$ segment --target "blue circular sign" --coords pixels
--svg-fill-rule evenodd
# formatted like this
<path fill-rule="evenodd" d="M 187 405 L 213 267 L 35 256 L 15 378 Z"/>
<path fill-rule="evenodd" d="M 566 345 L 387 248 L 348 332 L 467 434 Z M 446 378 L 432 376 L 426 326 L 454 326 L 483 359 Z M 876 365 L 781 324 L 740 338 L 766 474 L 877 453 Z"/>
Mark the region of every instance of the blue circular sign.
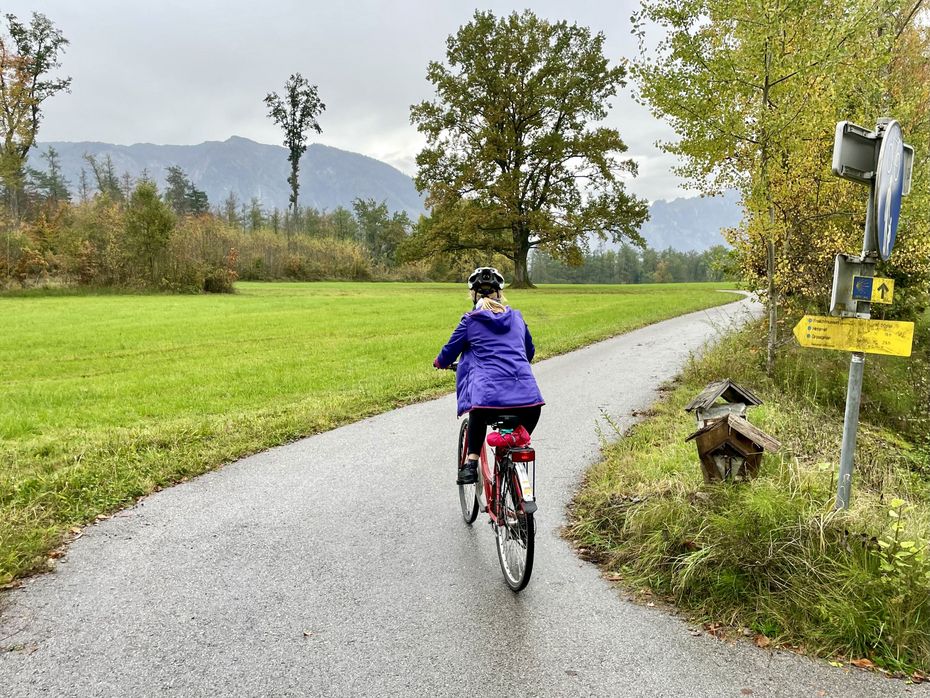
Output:
<path fill-rule="evenodd" d="M 890 121 L 885 129 L 880 148 L 875 177 L 875 214 L 878 250 L 882 259 L 886 261 L 890 257 L 895 241 L 902 200 L 904 180 L 904 146 L 901 128 L 897 121 Z"/>

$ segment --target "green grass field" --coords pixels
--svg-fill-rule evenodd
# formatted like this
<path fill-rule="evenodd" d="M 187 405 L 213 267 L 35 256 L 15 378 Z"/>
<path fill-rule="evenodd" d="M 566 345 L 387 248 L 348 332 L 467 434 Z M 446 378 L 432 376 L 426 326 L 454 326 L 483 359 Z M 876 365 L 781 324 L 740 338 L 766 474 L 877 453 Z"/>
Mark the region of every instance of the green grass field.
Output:
<path fill-rule="evenodd" d="M 0 545 L 0 584 L 38 568 L 67 529 L 132 502 L 135 498 L 243 455 L 453 388 L 453 375 L 433 370 L 430 363 L 468 305 L 463 287 L 444 284 L 240 283 L 236 295 L 32 295 L 0 298 Z M 715 292 L 727 284 L 550 287 L 509 293 L 510 301 L 524 312 L 542 358 L 662 319 L 733 300 L 733 295 Z"/>

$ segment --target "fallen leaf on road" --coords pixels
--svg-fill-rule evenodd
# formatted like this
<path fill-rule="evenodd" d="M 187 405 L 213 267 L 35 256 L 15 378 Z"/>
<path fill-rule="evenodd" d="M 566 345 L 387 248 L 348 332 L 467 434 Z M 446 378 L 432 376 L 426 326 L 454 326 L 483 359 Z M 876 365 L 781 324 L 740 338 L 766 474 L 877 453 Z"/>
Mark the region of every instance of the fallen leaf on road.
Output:
<path fill-rule="evenodd" d="M 111 518 L 109 515 L 102 514 L 98 514 L 95 518 L 96 521 L 102 521 Z"/>
<path fill-rule="evenodd" d="M 607 579 L 605 580 L 613 582 L 618 581 L 622 581 L 623 578 L 622 575 L 612 575 L 605 578 Z"/>
<path fill-rule="evenodd" d="M 838 668 L 844 666 L 842 662 L 836 661 L 830 661 L 829 663 L 830 665 Z"/>
<path fill-rule="evenodd" d="M 50 558 L 55 559 L 61 558 L 64 554 L 63 551 L 59 550 L 53 550 L 49 555 Z"/>
<path fill-rule="evenodd" d="M 578 672 L 574 670 L 566 670 L 565 673 L 570 676 L 578 676 Z"/>
<path fill-rule="evenodd" d="M 750 688 L 743 688 L 739 691 L 741 695 L 753 695 L 753 690 Z"/>
<path fill-rule="evenodd" d="M 647 605 L 647 607 L 655 607 L 655 603 L 653 602 L 649 602 L 645 605 Z"/>
<path fill-rule="evenodd" d="M 926 682 L 930 679 L 927 674 L 925 674 L 919 671 L 914 671 L 911 676 L 911 680 L 915 683 L 919 683 Z"/>
<path fill-rule="evenodd" d="M 771 644 L 771 640 L 764 635 L 760 634 L 755 636 L 754 643 L 758 648 L 768 648 Z"/>
<path fill-rule="evenodd" d="M 308 630 L 305 630 L 303 633 L 304 637 L 311 637 L 313 634 L 313 632 Z"/>
<path fill-rule="evenodd" d="M 827 692 L 824 690 L 818 690 L 816 694 L 818 698 L 823 698 L 827 696 Z"/>
<path fill-rule="evenodd" d="M 69 529 L 71 533 L 77 535 L 81 534 L 82 529 L 80 527 L 74 526 Z"/>
<path fill-rule="evenodd" d="M 857 659 L 851 660 L 851 664 L 857 667 L 865 669 L 870 669 L 875 667 L 874 663 L 870 660 L 866 658 Z"/>

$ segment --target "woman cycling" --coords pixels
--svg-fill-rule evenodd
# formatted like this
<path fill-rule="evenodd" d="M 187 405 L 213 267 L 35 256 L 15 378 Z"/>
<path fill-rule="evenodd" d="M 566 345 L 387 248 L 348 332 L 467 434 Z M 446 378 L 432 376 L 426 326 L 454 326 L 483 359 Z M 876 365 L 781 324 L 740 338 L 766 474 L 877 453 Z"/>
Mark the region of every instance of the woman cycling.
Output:
<path fill-rule="evenodd" d="M 457 484 L 470 484 L 477 481 L 477 464 L 489 424 L 502 414 L 514 415 L 530 434 L 535 428 L 544 402 L 530 367 L 535 351 L 530 333 L 520 312 L 509 307 L 501 292 L 505 280 L 495 268 L 481 266 L 470 275 L 468 285 L 474 310 L 464 315 L 448 341 L 434 361 L 436 368 L 449 368 L 461 353 L 456 379 L 458 416 L 469 412 L 467 458 L 459 472 Z"/>

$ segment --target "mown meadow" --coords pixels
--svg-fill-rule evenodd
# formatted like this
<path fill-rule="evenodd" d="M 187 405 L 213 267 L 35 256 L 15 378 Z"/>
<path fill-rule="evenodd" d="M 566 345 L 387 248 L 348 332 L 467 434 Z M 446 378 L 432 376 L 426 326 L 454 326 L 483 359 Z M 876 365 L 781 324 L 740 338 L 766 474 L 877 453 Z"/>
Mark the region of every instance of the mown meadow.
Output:
<path fill-rule="evenodd" d="M 48 553 L 70 529 L 130 503 L 140 496 L 247 454 L 453 388 L 453 375 L 432 369 L 431 361 L 469 304 L 462 285 L 377 283 L 238 283 L 236 294 L 183 296 L 56 293 L 42 290 L 0 299 L 0 584 L 42 567 Z M 732 294 L 716 292 L 727 284 L 672 284 L 623 286 L 551 286 L 509 293 L 510 301 L 524 312 L 542 358 L 675 315 L 735 300 Z"/>

